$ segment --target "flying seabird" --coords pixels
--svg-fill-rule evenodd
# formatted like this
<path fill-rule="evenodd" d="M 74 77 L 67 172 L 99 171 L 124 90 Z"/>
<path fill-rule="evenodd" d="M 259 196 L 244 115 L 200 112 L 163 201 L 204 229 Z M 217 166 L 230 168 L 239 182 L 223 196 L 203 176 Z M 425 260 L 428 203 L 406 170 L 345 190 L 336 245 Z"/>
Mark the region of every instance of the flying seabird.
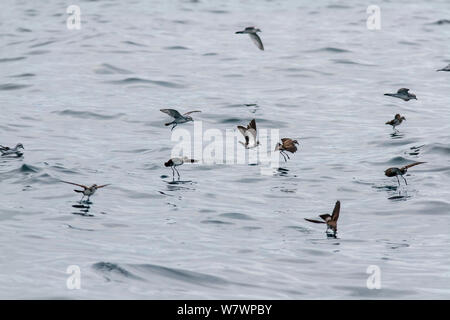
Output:
<path fill-rule="evenodd" d="M 397 177 L 398 183 L 400 187 L 400 182 L 398 176 L 400 175 L 404 179 L 406 186 L 407 184 L 406 178 L 402 176 L 407 173 L 408 168 L 421 164 L 425 163 L 427 162 L 416 162 L 405 166 L 401 168 L 392 167 L 385 170 L 385 175 L 389 177 Z"/>
<path fill-rule="evenodd" d="M 73 190 L 78 193 L 83 193 L 83 196 L 80 201 L 82 201 L 85 196 L 89 197 L 88 198 L 87 201 L 89 201 L 90 196 L 92 196 L 96 191 L 96 190 L 104 187 L 110 185 L 108 184 L 98 186 L 97 184 L 94 184 L 89 187 L 89 186 L 79 184 L 61 180 L 61 182 L 78 186 L 83 188 L 83 190 L 75 190 L 77 189 Z"/>
<path fill-rule="evenodd" d="M 257 34 L 257 32 L 261 32 L 262 31 L 258 28 L 252 27 L 246 27 L 244 30 L 235 32 L 237 34 L 249 34 L 249 35 L 252 40 L 260 50 L 264 50 L 264 47 L 262 42 L 260 38 Z"/>
<path fill-rule="evenodd" d="M 290 153 L 295 153 L 297 150 L 296 144 L 298 145 L 300 144 L 296 141 L 298 140 L 293 140 L 289 138 L 282 138 L 281 141 L 281 143 L 277 143 L 276 148 L 275 146 L 275 151 L 279 150 L 285 161 L 286 162 L 287 161 L 286 156 L 289 160 L 290 158 L 286 152 L 287 151 L 292 152 Z"/>
<path fill-rule="evenodd" d="M 397 93 L 387 93 L 383 95 L 389 96 L 396 97 L 401 99 L 405 101 L 409 101 L 409 100 L 413 99 L 417 100 L 416 95 L 414 94 L 409 93 L 409 89 L 407 88 L 402 88 L 398 89 Z"/>
<path fill-rule="evenodd" d="M 173 179 L 174 177 L 175 171 L 176 171 L 178 175 L 178 179 L 180 179 L 180 175 L 176 167 L 179 166 L 180 166 L 185 163 L 194 163 L 199 161 L 197 160 L 191 159 L 187 157 L 179 158 L 177 157 L 169 159 L 167 162 L 164 163 L 165 167 L 171 167 L 173 172 Z"/>
<path fill-rule="evenodd" d="M 165 113 L 174 118 L 173 122 L 165 123 L 165 126 L 173 125 L 171 129 L 172 130 L 179 124 L 191 121 L 193 121 L 192 117 L 188 115 L 196 112 L 202 112 L 200 111 L 193 111 L 187 112 L 182 115 L 177 110 L 171 109 L 160 109 L 161 112 Z"/>
<path fill-rule="evenodd" d="M 237 126 L 238 130 L 244 135 L 245 139 L 245 144 L 241 141 L 239 141 L 245 148 L 249 149 L 255 147 L 259 145 L 259 141 L 257 141 L 257 133 L 256 122 L 254 118 L 247 126 L 247 128 L 242 126 Z"/>
<path fill-rule="evenodd" d="M 333 210 L 332 215 L 326 214 L 320 215 L 323 221 L 305 218 L 305 220 L 310 222 L 317 223 L 326 223 L 327 225 L 327 230 L 330 229 L 334 232 L 334 235 L 337 231 L 337 222 L 339 217 L 340 209 L 340 201 L 337 201 Z"/>

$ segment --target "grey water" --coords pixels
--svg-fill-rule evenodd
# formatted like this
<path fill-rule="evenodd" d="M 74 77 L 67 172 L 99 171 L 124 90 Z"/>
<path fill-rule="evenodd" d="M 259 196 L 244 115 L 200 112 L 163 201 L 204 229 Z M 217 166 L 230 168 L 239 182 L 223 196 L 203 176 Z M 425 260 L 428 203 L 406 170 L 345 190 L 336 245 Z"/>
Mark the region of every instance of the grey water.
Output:
<path fill-rule="evenodd" d="M 450 72 L 435 72 L 450 63 L 450 3 L 446 1 L 379 1 L 381 30 L 367 29 L 367 4 L 360 1 L 143 1 L 76 1 L 81 10 L 81 30 L 69 30 L 66 26 L 68 1 L 0 1 L 0 145 L 12 146 L 21 141 L 25 148 L 23 157 L 0 157 L 0 299 L 450 299 L 450 128 L 449 95 Z M 259 164 L 187 164 L 180 167 L 181 181 L 172 181 L 172 170 L 164 166 L 176 144 L 161 108 L 174 108 L 181 111 L 202 110 L 192 117 L 206 129 L 219 129 L 221 133 L 255 119 L 259 129 L 278 129 L 281 137 L 298 138 L 299 150 L 273 175 L 263 175 Z M 337 238 L 328 238 L 325 226 L 304 221 L 332 211 L 336 199 L 342 202 Z M 86 203 L 79 203 L 80 195 L 59 179 L 84 184 L 112 184 L 100 190 Z M 384 169 L 417 161 L 428 162 L 410 169 L 407 176 L 408 186 L 384 175 Z M 259 50 L 247 36 L 233 33 L 253 24 L 259 28 L 265 51 Z M 407 102 L 382 95 L 406 86 L 419 99 Z M 386 123 L 398 112 L 407 117 L 396 135 Z M 195 123 L 189 122 L 176 127 L 193 133 Z M 366 284 L 375 276 L 381 287 L 375 290 Z M 68 285 L 73 276 L 79 276 L 80 289 Z M 70 273 L 70 266 L 79 267 L 79 274 Z M 378 268 L 378 274 L 370 274 L 371 266 Z"/>

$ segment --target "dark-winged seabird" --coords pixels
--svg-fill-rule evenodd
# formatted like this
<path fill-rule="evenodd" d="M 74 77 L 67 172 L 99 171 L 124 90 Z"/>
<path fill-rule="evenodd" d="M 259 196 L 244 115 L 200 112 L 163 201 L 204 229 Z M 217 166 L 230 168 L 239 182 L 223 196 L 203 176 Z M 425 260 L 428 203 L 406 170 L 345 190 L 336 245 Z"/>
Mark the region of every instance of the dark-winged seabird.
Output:
<path fill-rule="evenodd" d="M 406 120 L 406 118 L 405 117 L 400 115 L 401 114 L 396 114 L 394 119 L 389 121 L 384 124 L 389 125 L 391 125 L 392 126 L 394 130 L 396 130 L 395 127 L 399 125 L 404 121 L 402 120 Z"/>
<path fill-rule="evenodd" d="M 171 167 L 173 172 L 173 179 L 176 171 L 178 176 L 178 179 L 180 179 L 180 175 L 177 169 L 175 168 L 178 166 L 180 166 L 185 163 L 194 163 L 199 161 L 197 160 L 191 159 L 187 157 L 179 158 L 177 157 L 169 159 L 167 162 L 164 163 L 165 167 Z"/>
<path fill-rule="evenodd" d="M 405 101 L 409 101 L 409 100 L 413 99 L 417 100 L 416 95 L 411 93 L 409 93 L 409 89 L 407 88 L 402 88 L 398 89 L 397 93 L 387 93 L 383 95 L 389 96 L 396 97 L 401 99 Z"/>
<path fill-rule="evenodd" d="M 75 190 L 77 189 L 73 190 L 78 193 L 83 193 L 83 196 L 80 201 L 82 201 L 85 196 L 89 197 L 88 198 L 87 201 L 89 201 L 90 196 L 92 196 L 96 191 L 96 190 L 104 187 L 110 185 L 108 184 L 98 186 L 96 183 L 90 186 L 91 187 L 83 185 L 66 181 L 62 181 L 61 179 L 61 183 L 62 182 L 73 185 L 78 186 L 83 188 L 83 190 Z"/>
<path fill-rule="evenodd" d="M 14 154 L 18 156 L 19 157 L 23 155 L 23 152 L 18 149 L 24 149 L 22 143 L 18 143 L 14 148 L 11 148 L 0 145 L 0 151 L 2 156 L 12 155 Z"/>
<path fill-rule="evenodd" d="M 392 167 L 385 170 L 385 175 L 389 177 L 397 177 L 398 183 L 400 187 L 400 182 L 398 176 L 400 175 L 404 179 L 406 186 L 407 184 L 407 180 L 402 176 L 407 173 L 408 168 L 421 164 L 425 163 L 427 162 L 416 162 L 405 166 L 401 168 Z"/>
<path fill-rule="evenodd" d="M 305 220 L 310 222 L 317 223 L 326 223 L 327 225 L 327 230 L 330 229 L 334 232 L 334 235 L 337 231 L 337 222 L 339 217 L 340 209 L 340 201 L 337 201 L 333 210 L 332 215 L 326 214 L 320 215 L 320 216 L 323 220 L 323 221 L 305 218 Z"/>
<path fill-rule="evenodd" d="M 262 42 L 260 38 L 257 34 L 257 32 L 261 32 L 262 31 L 258 28 L 252 27 L 246 27 L 244 30 L 235 32 L 237 34 L 248 34 L 252 40 L 260 50 L 264 50 L 264 47 Z"/>
<path fill-rule="evenodd" d="M 292 152 L 290 153 L 295 153 L 297 150 L 296 144 L 298 145 L 300 144 L 296 141 L 298 140 L 293 140 L 289 138 L 282 138 L 281 141 L 281 143 L 277 143 L 276 148 L 275 146 L 275 151 L 279 150 L 285 161 L 286 162 L 287 161 L 286 156 L 289 160 L 290 158 L 286 152 L 287 151 Z"/>
<path fill-rule="evenodd" d="M 244 135 L 245 139 L 245 144 L 241 141 L 239 141 L 244 147 L 248 149 L 253 148 L 259 145 L 259 141 L 257 139 L 257 133 L 256 122 L 254 118 L 246 127 L 241 126 L 237 126 L 238 130 Z"/>
<path fill-rule="evenodd" d="M 161 112 L 165 113 L 174 118 L 173 122 L 165 123 L 165 126 L 173 125 L 171 129 L 172 131 L 178 124 L 185 123 L 191 121 L 193 121 L 193 119 L 189 114 L 197 112 L 202 112 L 200 111 L 193 111 L 187 112 L 182 115 L 177 110 L 171 109 L 160 109 Z"/>

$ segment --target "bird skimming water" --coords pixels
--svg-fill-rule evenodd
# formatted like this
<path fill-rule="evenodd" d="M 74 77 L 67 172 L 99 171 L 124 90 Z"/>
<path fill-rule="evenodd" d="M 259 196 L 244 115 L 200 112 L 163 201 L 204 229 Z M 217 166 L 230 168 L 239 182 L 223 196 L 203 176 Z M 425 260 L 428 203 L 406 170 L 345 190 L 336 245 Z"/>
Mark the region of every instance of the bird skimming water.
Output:
<path fill-rule="evenodd" d="M 160 109 L 161 112 L 165 113 L 174 118 L 173 122 L 165 123 L 165 127 L 166 126 L 172 125 L 171 131 L 172 130 L 179 124 L 184 123 L 191 121 L 193 121 L 193 119 L 189 114 L 197 112 L 202 112 L 200 111 L 193 111 L 187 112 L 182 115 L 177 110 L 171 109 Z"/>
<path fill-rule="evenodd" d="M 253 148 L 259 145 L 259 141 L 257 139 L 257 135 L 256 122 L 254 118 L 246 127 L 241 126 L 237 126 L 238 130 L 244 135 L 245 139 L 245 144 L 241 141 L 239 141 L 244 147 L 248 149 Z"/>
<path fill-rule="evenodd" d="M 416 95 L 411 93 L 409 93 L 409 89 L 407 88 L 402 88 L 398 89 L 397 93 L 387 93 L 383 95 L 389 96 L 396 97 L 401 99 L 405 101 L 409 101 L 409 100 L 413 99 L 417 100 Z"/>
<path fill-rule="evenodd" d="M 300 144 L 296 141 L 298 140 L 293 140 L 289 138 L 282 138 L 281 141 L 281 143 L 277 143 L 276 148 L 275 146 L 275 151 L 279 150 L 285 161 L 286 162 L 287 161 L 286 156 L 289 160 L 290 158 L 286 152 L 287 151 L 292 152 L 290 153 L 295 153 L 297 150 L 296 144 L 298 145 Z"/>
<path fill-rule="evenodd" d="M 404 121 L 402 120 L 406 120 L 406 118 L 405 117 L 400 115 L 401 114 L 396 114 L 393 120 L 391 120 L 385 123 L 386 125 L 390 125 L 392 126 L 394 130 L 396 130 L 395 127 L 399 125 Z"/>
<path fill-rule="evenodd" d="M 326 214 L 320 215 L 320 216 L 323 220 L 323 221 L 305 218 L 305 220 L 310 222 L 317 223 L 326 223 L 327 225 L 327 232 L 330 228 L 332 230 L 334 235 L 336 234 L 337 230 L 337 222 L 339 217 L 340 209 L 340 201 L 337 201 L 333 210 L 332 215 Z"/>
<path fill-rule="evenodd" d="M 260 50 L 264 50 L 264 47 L 262 42 L 260 38 L 257 34 L 257 32 L 261 32 L 262 31 L 258 28 L 252 27 L 246 27 L 244 30 L 235 32 L 237 34 L 248 34 L 252 40 Z"/>
<path fill-rule="evenodd" d="M 110 185 L 108 184 L 98 186 L 96 183 L 90 186 L 91 187 L 83 185 L 66 181 L 62 181 L 61 179 L 61 183 L 62 182 L 73 185 L 78 186 L 83 188 L 83 190 L 75 190 L 77 189 L 73 190 L 78 193 L 83 193 L 83 196 L 80 201 L 82 201 L 86 195 L 88 197 L 87 201 L 89 201 L 90 196 L 92 196 L 96 191 L 96 190 L 104 187 Z"/>
<path fill-rule="evenodd" d="M 407 184 L 406 178 L 402 176 L 407 173 L 408 168 L 421 164 L 425 163 L 427 162 L 416 162 L 405 166 L 401 168 L 392 167 L 385 170 L 385 175 L 389 177 L 397 177 L 398 183 L 400 187 L 400 182 L 398 176 L 400 175 L 404 179 L 406 186 Z"/>
<path fill-rule="evenodd" d="M 182 157 L 184 158 L 172 158 L 168 160 L 168 161 L 164 163 L 165 167 L 170 167 L 172 168 L 173 176 L 174 179 L 175 171 L 176 171 L 178 175 L 178 179 L 180 179 L 180 175 L 178 170 L 175 168 L 178 166 L 180 166 L 185 163 L 194 163 L 199 161 L 197 160 L 191 159 L 187 157 Z"/>
<path fill-rule="evenodd" d="M 12 155 L 14 154 L 18 156 L 19 157 L 23 155 L 23 152 L 18 149 L 24 149 L 22 143 L 18 143 L 14 148 L 11 148 L 0 145 L 0 151 L 2 156 Z"/>

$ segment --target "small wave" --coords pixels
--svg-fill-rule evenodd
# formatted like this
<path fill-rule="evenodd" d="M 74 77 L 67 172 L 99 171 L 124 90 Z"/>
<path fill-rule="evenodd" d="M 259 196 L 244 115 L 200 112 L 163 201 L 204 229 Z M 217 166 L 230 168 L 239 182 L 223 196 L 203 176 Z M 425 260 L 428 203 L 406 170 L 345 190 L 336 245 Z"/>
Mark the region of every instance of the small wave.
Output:
<path fill-rule="evenodd" d="M 104 63 L 99 66 L 94 68 L 94 72 L 98 74 L 130 74 L 133 73 L 129 71 L 124 69 L 119 68 L 109 64 Z"/>
<path fill-rule="evenodd" d="M 63 111 L 56 111 L 52 112 L 63 116 L 71 116 L 77 118 L 85 119 L 88 118 L 104 120 L 116 119 L 124 115 L 125 114 L 121 113 L 113 115 L 106 115 L 93 112 L 85 111 L 76 111 L 68 109 L 67 109 Z"/>
<path fill-rule="evenodd" d="M 118 275 L 127 278 L 138 280 L 143 280 L 143 279 L 133 274 L 127 270 L 120 266 L 116 264 L 107 262 L 98 262 L 93 265 L 93 268 L 97 271 L 101 272 L 109 282 L 111 280 L 110 276 Z"/>
<path fill-rule="evenodd" d="M 43 42 L 29 46 L 29 48 L 34 48 L 48 45 L 53 43 L 57 41 L 55 40 L 51 40 L 49 41 Z"/>
<path fill-rule="evenodd" d="M 189 48 L 182 46 L 168 46 L 170 47 L 166 47 L 163 49 L 170 50 L 189 50 Z"/>
<path fill-rule="evenodd" d="M 31 86 L 32 85 L 17 84 L 8 83 L 0 85 L 0 90 L 14 90 L 26 88 Z"/>
<path fill-rule="evenodd" d="M 225 214 L 221 214 L 220 216 L 233 219 L 244 220 L 254 220 L 253 218 L 245 214 L 239 213 L 223 213 Z"/>
<path fill-rule="evenodd" d="M 0 59 L 0 63 L 7 62 L 17 61 L 22 60 L 27 58 L 25 57 L 15 57 L 13 58 L 4 58 Z"/>
<path fill-rule="evenodd" d="M 147 83 L 152 84 L 154 84 L 170 88 L 182 88 L 185 86 L 171 82 L 166 81 L 162 81 L 150 80 L 134 77 L 131 78 L 128 78 L 120 80 L 109 81 L 108 83 L 115 84 L 143 84 Z"/>
<path fill-rule="evenodd" d="M 313 52 L 333 52 L 338 53 L 351 52 L 350 50 L 342 49 L 334 47 L 325 47 L 315 50 L 310 51 Z"/>
<path fill-rule="evenodd" d="M 146 45 L 138 43 L 131 41 L 127 40 L 129 41 L 122 41 L 122 43 L 123 43 L 135 46 L 146 47 Z"/>
<path fill-rule="evenodd" d="M 17 78 L 26 77 L 32 77 L 36 75 L 32 73 L 24 73 L 22 74 L 10 76 L 13 77 Z"/>

